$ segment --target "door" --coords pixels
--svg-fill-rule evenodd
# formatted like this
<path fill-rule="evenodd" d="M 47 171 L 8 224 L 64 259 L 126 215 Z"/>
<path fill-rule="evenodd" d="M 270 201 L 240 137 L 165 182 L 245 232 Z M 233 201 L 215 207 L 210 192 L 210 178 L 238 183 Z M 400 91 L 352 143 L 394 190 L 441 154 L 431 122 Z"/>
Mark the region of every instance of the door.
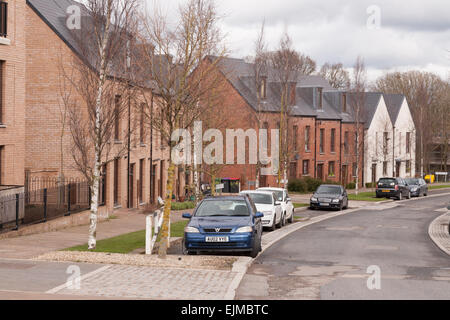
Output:
<path fill-rule="evenodd" d="M 317 178 L 323 181 L 324 180 L 323 177 L 323 166 L 324 168 L 323 164 L 318 164 L 317 167 Z"/>
<path fill-rule="evenodd" d="M 396 177 L 400 177 L 400 174 L 401 162 L 396 162 Z"/>
<path fill-rule="evenodd" d="M 342 183 L 345 187 L 348 183 L 348 165 L 343 165 L 342 168 Z"/>
<path fill-rule="evenodd" d="M 376 183 L 377 181 L 377 164 L 372 164 L 372 183 Z"/>
<path fill-rule="evenodd" d="M 130 164 L 129 184 L 130 189 L 129 192 L 129 208 L 134 208 L 134 180 L 135 164 Z"/>

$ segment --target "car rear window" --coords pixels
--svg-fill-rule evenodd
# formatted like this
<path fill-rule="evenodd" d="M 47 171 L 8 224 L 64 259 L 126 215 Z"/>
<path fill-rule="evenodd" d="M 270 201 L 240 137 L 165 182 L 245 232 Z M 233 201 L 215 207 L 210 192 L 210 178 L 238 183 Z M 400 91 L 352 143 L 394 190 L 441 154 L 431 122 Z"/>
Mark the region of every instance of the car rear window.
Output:
<path fill-rule="evenodd" d="M 249 196 L 255 204 L 272 204 L 272 202 L 273 196 L 269 194 L 253 193 L 248 193 Z"/>
<path fill-rule="evenodd" d="M 245 200 L 209 200 L 202 202 L 196 211 L 195 216 L 198 217 L 226 216 L 247 216 L 250 214 L 249 209 Z"/>
<path fill-rule="evenodd" d="M 420 180 L 418 179 L 412 178 L 408 178 L 410 179 L 406 179 L 406 182 L 410 185 L 420 185 Z"/>
<path fill-rule="evenodd" d="M 384 179 L 380 179 L 378 183 L 379 186 L 395 186 L 396 182 L 396 180 L 391 178 L 382 178 Z"/>

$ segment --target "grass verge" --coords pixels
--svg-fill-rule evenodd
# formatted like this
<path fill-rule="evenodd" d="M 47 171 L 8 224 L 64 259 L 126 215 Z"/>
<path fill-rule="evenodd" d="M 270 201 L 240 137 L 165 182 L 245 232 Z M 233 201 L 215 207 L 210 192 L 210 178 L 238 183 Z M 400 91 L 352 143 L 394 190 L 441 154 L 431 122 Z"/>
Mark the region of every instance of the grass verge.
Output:
<path fill-rule="evenodd" d="M 434 186 L 432 185 L 427 189 L 431 190 L 435 190 L 439 189 L 450 188 L 450 185 L 438 185 Z"/>
<path fill-rule="evenodd" d="M 384 198 L 376 198 L 375 193 L 376 192 L 361 192 L 357 195 L 353 194 L 348 194 L 348 198 L 349 200 L 358 201 L 365 201 L 378 202 L 385 201 L 388 199 Z"/>
<path fill-rule="evenodd" d="M 125 234 L 110 238 L 97 241 L 96 249 L 92 252 L 120 253 L 126 254 L 131 252 L 134 250 L 145 247 L 145 230 L 139 231 Z M 171 224 L 171 237 L 183 237 L 184 229 L 188 222 L 188 220 L 184 220 Z M 88 246 L 89 245 L 85 244 L 65 249 L 62 251 L 88 251 Z M 158 237 L 157 242 L 160 238 Z"/>
<path fill-rule="evenodd" d="M 298 208 L 307 207 L 310 205 L 306 203 L 293 203 L 294 208 Z"/>

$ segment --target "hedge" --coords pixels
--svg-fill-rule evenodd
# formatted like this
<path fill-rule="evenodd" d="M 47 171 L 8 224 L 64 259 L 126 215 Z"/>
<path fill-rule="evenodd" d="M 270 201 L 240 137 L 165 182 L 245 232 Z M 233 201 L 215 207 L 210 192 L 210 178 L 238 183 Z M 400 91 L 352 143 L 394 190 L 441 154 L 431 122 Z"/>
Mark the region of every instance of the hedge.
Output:
<path fill-rule="evenodd" d="M 288 191 L 293 192 L 297 192 L 301 193 L 312 192 L 316 191 L 319 186 L 323 184 L 332 184 L 339 185 L 339 182 L 332 181 L 328 180 L 324 182 L 322 180 L 309 177 L 304 177 L 306 178 L 296 179 L 290 179 L 288 185 Z"/>

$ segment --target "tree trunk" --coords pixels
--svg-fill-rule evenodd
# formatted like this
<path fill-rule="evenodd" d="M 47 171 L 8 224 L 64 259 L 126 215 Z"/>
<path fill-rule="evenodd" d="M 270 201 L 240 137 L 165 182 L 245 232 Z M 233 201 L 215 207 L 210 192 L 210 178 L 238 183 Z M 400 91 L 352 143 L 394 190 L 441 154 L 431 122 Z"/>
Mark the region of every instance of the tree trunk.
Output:
<path fill-rule="evenodd" d="M 171 204 L 173 191 L 175 166 L 171 160 L 170 162 L 168 172 L 167 184 L 166 197 L 164 204 L 163 222 L 161 229 L 161 237 L 158 255 L 159 258 L 164 259 L 166 258 L 169 238 L 169 229 L 171 209 Z"/>

